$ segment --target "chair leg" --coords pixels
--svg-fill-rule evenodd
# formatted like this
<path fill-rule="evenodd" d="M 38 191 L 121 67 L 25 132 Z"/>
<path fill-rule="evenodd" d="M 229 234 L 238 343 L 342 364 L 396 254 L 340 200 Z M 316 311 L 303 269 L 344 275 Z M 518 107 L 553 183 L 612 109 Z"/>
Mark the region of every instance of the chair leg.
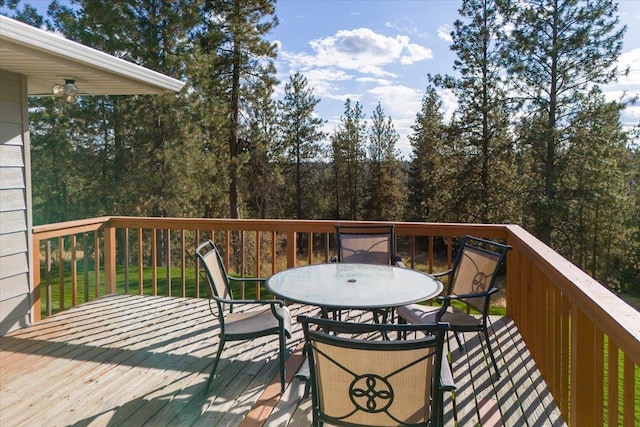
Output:
<path fill-rule="evenodd" d="M 405 331 L 398 331 L 397 334 L 397 339 L 399 340 L 403 339 L 406 340 L 407 338 L 407 332 Z M 399 325 L 403 324 L 407 324 L 407 320 L 402 317 L 398 316 L 398 323 Z"/>
<path fill-rule="evenodd" d="M 493 366 L 496 372 L 496 378 L 500 379 L 500 374 L 496 360 L 491 347 L 489 335 L 487 327 L 486 329 L 485 327 L 483 331 L 485 336 L 485 337 L 489 354 L 491 358 Z"/>
<path fill-rule="evenodd" d="M 465 351 L 466 353 L 466 345 L 463 344 L 457 331 L 454 331 L 454 335 L 458 344 L 459 348 L 460 351 L 464 353 Z"/>
<path fill-rule="evenodd" d="M 214 360 L 210 375 L 207 382 L 206 389 L 208 391 L 212 382 L 213 378 L 214 378 L 217 367 L 219 361 L 224 347 L 225 341 L 224 337 L 222 336 L 221 336 L 217 351 L 215 360 Z"/>
<path fill-rule="evenodd" d="M 285 389 L 285 383 L 286 377 L 285 366 L 286 344 L 286 338 L 284 334 L 285 333 L 281 333 L 279 337 L 279 360 L 280 370 L 281 388 L 281 392 L 284 393 Z"/>

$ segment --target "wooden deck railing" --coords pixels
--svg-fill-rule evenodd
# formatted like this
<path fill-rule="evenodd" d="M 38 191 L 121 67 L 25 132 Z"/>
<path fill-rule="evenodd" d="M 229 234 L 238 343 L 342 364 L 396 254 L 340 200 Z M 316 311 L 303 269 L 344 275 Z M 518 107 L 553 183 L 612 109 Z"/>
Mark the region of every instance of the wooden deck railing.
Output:
<path fill-rule="evenodd" d="M 640 395 L 636 381 L 640 364 L 640 316 L 637 311 L 519 226 L 497 225 L 415 223 L 395 223 L 400 255 L 407 266 L 429 271 L 452 264 L 452 239 L 467 234 L 506 241 L 513 249 L 507 257 L 506 280 L 507 315 L 514 320 L 565 418 L 570 426 L 640 425 Z M 221 250 L 232 273 L 242 276 L 266 276 L 280 270 L 304 264 L 329 261 L 335 246 L 333 239 L 335 221 L 252 220 L 112 217 L 94 219 L 34 227 L 34 265 L 42 267 L 34 271 L 34 317 L 38 320 L 42 311 L 45 315 L 108 293 L 127 292 L 199 297 L 197 266 L 193 263 L 193 251 L 199 241 L 212 237 Z M 260 296 L 259 288 L 246 291 Z"/>

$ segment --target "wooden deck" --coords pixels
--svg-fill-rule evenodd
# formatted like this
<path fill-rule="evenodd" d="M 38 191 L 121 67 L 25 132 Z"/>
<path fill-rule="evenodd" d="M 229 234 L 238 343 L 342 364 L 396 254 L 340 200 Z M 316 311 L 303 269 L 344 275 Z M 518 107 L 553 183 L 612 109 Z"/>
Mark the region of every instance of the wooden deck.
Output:
<path fill-rule="evenodd" d="M 209 313 L 206 300 L 162 297 L 113 295 L 84 304 L 49 318 L 35 325 L 0 337 L 0 423 L 3 427 L 31 425 L 62 426 L 173 426 L 197 425 L 236 426 L 310 426 L 310 399 L 302 399 L 303 385 L 298 379 L 292 378 L 283 396 L 279 394 L 276 339 L 265 338 L 251 342 L 231 342 L 227 344 L 210 391 L 204 389 L 216 348 L 218 325 Z M 490 364 L 484 359 L 480 341 L 474 333 L 467 337 L 467 352 L 462 354 L 452 340 L 453 373 L 459 390 L 446 403 L 446 425 L 473 426 L 561 426 L 565 424 L 514 325 L 507 317 L 493 320 L 493 337 L 503 375 L 498 381 L 490 377 Z M 301 330 L 297 327 L 287 347 L 294 353 L 289 359 L 289 379 L 300 360 Z M 310 308 L 293 305 L 291 314 L 314 313 Z"/>

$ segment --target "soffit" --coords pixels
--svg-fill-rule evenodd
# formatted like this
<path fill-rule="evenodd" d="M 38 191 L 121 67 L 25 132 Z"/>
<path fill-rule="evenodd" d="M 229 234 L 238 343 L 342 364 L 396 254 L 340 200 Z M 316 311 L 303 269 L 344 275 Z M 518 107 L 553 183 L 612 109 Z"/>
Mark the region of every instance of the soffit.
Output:
<path fill-rule="evenodd" d="M 185 85 L 181 81 L 69 40 L 55 34 L 35 28 L 6 17 L 0 16 L 0 69 L 28 76 L 28 94 L 32 96 L 43 95 L 51 95 L 51 87 L 57 83 L 64 83 L 65 78 L 75 80 L 80 95 L 113 95 L 158 94 L 178 91 Z"/>

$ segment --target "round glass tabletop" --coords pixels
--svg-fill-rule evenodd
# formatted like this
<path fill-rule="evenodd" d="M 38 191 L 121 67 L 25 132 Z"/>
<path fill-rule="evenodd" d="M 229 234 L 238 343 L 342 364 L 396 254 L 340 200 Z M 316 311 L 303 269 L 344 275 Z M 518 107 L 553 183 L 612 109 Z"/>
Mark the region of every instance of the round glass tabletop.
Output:
<path fill-rule="evenodd" d="M 289 301 L 329 308 L 349 308 L 362 309 L 394 307 L 431 299 L 439 294 L 443 288 L 442 283 L 431 276 L 415 270 L 385 265 L 332 263 L 330 264 L 317 264 L 293 268 L 276 273 L 268 279 L 265 284 L 268 291 L 277 297 Z"/>

